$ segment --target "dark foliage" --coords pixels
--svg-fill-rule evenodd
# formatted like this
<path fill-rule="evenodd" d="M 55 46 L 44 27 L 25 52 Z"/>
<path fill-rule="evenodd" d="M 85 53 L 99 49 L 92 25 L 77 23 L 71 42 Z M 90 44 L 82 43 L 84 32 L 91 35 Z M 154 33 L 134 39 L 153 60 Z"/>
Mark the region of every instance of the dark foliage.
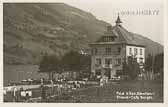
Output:
<path fill-rule="evenodd" d="M 79 76 L 82 77 L 89 76 L 90 70 L 90 66 L 91 60 L 90 56 L 86 55 L 83 55 L 75 51 L 71 51 L 67 53 L 66 53 L 61 60 L 57 58 L 58 57 L 54 55 L 50 56 L 45 55 L 41 61 L 40 64 L 39 69 L 41 70 L 38 72 L 44 72 L 49 74 L 49 79 L 52 79 L 53 77 L 53 73 L 61 73 L 65 71 L 68 71 L 77 72 L 81 75 Z"/>
<path fill-rule="evenodd" d="M 87 70 L 87 72 L 90 68 L 91 59 L 90 56 L 80 54 L 80 53 L 73 51 L 71 51 L 66 54 L 65 55 L 62 59 L 62 63 L 64 67 L 65 70 L 76 71 L 85 70 L 83 71 Z"/>
<path fill-rule="evenodd" d="M 153 68 L 154 56 L 150 54 L 148 54 L 148 56 L 145 61 L 145 70 L 147 71 L 151 71 Z"/>
<path fill-rule="evenodd" d="M 163 65 L 164 59 L 163 61 L 164 57 L 163 59 L 164 56 L 162 52 L 161 54 L 156 54 L 158 55 L 154 56 L 150 54 L 148 56 L 146 59 L 145 64 L 145 70 L 149 71 L 154 70 L 154 73 L 161 73 L 159 72 L 163 71 Z"/>
<path fill-rule="evenodd" d="M 159 73 L 163 72 L 164 62 L 164 54 L 162 53 L 157 55 L 156 54 L 154 61 L 154 73 L 156 73 L 161 72 Z"/>
<path fill-rule="evenodd" d="M 58 56 L 52 55 L 47 55 L 49 56 L 45 55 L 44 55 L 40 63 L 39 68 L 39 72 L 42 72 L 50 74 L 49 75 L 49 79 L 53 79 L 53 73 L 61 73 L 61 62 L 60 64 L 61 61 L 56 57 Z"/>
<path fill-rule="evenodd" d="M 140 73 L 140 69 L 139 65 L 136 60 L 136 59 L 130 56 L 129 58 L 128 56 L 128 61 L 126 61 L 128 62 L 124 61 L 123 66 L 124 74 L 128 75 L 130 78 L 130 79 L 134 80 L 138 75 Z"/>

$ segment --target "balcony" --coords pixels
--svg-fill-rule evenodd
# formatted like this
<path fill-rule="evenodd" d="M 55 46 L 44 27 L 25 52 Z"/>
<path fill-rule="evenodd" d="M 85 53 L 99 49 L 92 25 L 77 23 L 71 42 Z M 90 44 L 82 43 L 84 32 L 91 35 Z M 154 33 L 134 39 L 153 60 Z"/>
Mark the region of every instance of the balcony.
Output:
<path fill-rule="evenodd" d="M 95 64 L 95 67 L 101 67 L 101 64 Z"/>
<path fill-rule="evenodd" d="M 112 52 L 105 52 L 104 55 L 120 55 L 121 53 L 122 52 L 114 51 Z"/>
<path fill-rule="evenodd" d="M 112 70 L 112 64 L 103 64 L 102 67 L 105 68 L 111 68 Z"/>

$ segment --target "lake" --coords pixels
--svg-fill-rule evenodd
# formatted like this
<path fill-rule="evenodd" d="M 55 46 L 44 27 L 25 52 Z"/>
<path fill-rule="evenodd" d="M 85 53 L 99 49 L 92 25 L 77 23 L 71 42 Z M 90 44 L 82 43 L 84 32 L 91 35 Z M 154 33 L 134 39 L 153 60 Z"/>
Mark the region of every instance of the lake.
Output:
<path fill-rule="evenodd" d="M 42 73 L 36 72 L 39 70 L 37 65 L 4 65 L 4 70 L 3 74 L 4 72 L 3 76 L 4 74 L 3 78 L 4 82 L 4 86 L 8 85 L 10 82 L 19 82 L 24 79 L 31 78 L 36 79 L 43 78 L 47 78 L 47 74 L 46 73 Z"/>

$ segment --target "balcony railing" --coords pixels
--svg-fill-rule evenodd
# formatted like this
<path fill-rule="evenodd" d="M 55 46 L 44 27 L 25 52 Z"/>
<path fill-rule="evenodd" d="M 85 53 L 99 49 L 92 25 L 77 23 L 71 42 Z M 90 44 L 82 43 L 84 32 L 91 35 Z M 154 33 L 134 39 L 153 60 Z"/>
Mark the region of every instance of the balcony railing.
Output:
<path fill-rule="evenodd" d="M 112 64 L 103 64 L 102 68 L 103 67 L 104 68 L 112 68 Z"/>
<path fill-rule="evenodd" d="M 112 64 L 101 64 L 103 65 L 99 64 L 95 64 L 95 67 L 99 67 L 106 68 L 112 68 Z"/>
<path fill-rule="evenodd" d="M 122 52 L 114 51 L 112 52 L 102 52 L 92 53 L 92 55 L 120 55 L 121 53 Z"/>

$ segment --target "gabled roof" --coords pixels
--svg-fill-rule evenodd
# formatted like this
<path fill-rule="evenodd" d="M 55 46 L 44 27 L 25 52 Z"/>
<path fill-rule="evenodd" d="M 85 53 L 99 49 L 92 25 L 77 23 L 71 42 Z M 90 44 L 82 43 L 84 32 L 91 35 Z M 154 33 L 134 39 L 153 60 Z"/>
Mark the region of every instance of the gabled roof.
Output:
<path fill-rule="evenodd" d="M 138 46 L 145 47 L 141 42 L 142 41 L 140 41 L 136 38 L 134 37 L 139 35 L 132 33 L 128 31 L 123 27 L 120 25 L 116 25 L 114 26 L 113 26 L 109 35 L 108 34 L 107 36 L 108 32 L 105 32 L 103 36 L 94 43 L 92 44 L 125 44 Z M 106 37 L 108 36 L 117 37 L 113 40 L 115 41 L 107 41 L 109 42 L 103 41 L 105 39 L 102 39 Z"/>

